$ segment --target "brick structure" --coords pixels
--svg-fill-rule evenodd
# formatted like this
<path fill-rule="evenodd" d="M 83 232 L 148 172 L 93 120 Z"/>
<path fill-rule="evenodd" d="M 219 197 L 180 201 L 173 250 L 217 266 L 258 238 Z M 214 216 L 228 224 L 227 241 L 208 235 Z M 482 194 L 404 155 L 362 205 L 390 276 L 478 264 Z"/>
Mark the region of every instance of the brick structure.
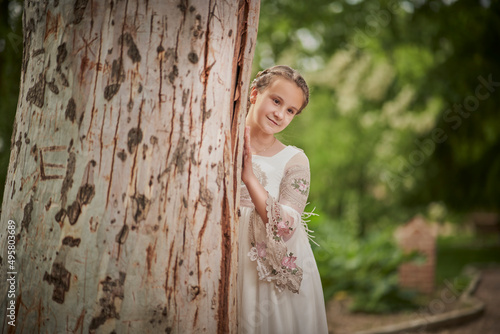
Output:
<path fill-rule="evenodd" d="M 413 288 L 423 293 L 430 293 L 434 290 L 435 284 L 436 248 L 436 243 L 437 229 L 435 225 L 429 225 L 421 216 L 416 216 L 406 224 L 396 229 L 395 233 L 395 237 L 398 244 L 405 252 L 418 251 L 427 257 L 425 263 L 404 263 L 399 268 L 399 283 L 401 287 Z"/>

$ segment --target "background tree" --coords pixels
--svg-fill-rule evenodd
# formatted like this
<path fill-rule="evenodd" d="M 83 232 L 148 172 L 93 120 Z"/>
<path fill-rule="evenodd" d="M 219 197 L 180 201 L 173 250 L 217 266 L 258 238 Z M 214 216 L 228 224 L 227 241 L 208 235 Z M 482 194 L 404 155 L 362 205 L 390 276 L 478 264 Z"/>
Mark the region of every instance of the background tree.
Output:
<path fill-rule="evenodd" d="M 237 205 L 239 193 L 240 137 L 246 111 L 246 99 L 259 11 L 259 1 L 118 1 L 77 0 L 73 1 L 25 1 L 23 17 L 24 43 L 19 101 L 13 130 L 9 167 L 2 208 L 2 226 L 0 233 L 1 262 L 17 273 L 15 298 L 7 297 L 7 285 L 1 285 L 2 305 L 16 301 L 16 331 L 151 332 L 237 332 L 236 315 Z M 16 262 L 7 262 L 7 219 L 16 222 Z M 6 320 L 6 308 L 2 306 L 1 317 Z M 10 326 L 3 321 L 3 332 Z"/>

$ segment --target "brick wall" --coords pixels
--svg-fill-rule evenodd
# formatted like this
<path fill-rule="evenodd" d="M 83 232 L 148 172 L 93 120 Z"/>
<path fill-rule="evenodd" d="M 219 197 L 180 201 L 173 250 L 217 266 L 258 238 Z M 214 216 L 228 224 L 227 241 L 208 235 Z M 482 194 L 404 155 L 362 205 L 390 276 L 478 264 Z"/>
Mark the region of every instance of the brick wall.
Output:
<path fill-rule="evenodd" d="M 405 263 L 400 266 L 399 271 L 399 284 L 403 287 L 414 288 L 423 293 L 430 293 L 434 290 L 435 284 L 436 250 L 436 240 L 437 230 L 435 226 L 428 224 L 422 217 L 417 216 L 405 225 L 398 228 L 395 233 L 395 237 L 398 244 L 405 252 L 410 252 L 415 250 L 425 255 L 427 260 L 423 263 Z"/>

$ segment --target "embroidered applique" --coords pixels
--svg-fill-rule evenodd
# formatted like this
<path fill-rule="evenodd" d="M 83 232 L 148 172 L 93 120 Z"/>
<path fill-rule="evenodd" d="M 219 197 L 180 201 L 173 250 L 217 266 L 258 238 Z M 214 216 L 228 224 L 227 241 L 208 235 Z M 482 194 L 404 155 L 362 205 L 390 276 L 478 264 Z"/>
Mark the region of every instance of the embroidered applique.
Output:
<path fill-rule="evenodd" d="M 302 178 L 298 179 L 294 179 L 292 183 L 292 187 L 303 195 L 306 196 L 308 195 L 309 189 L 309 183 L 306 179 Z"/>
<path fill-rule="evenodd" d="M 290 252 L 289 255 L 284 257 L 282 261 L 282 265 L 288 269 L 292 270 L 292 271 L 296 270 L 297 267 L 295 263 L 297 257 L 294 257 L 292 252 Z"/>
<path fill-rule="evenodd" d="M 248 254 L 249 258 L 257 263 L 257 268 L 259 279 L 274 283 L 277 289 L 281 292 L 287 288 L 294 293 L 298 293 L 303 276 L 303 270 L 296 263 L 297 258 L 293 253 L 288 251 L 285 241 L 292 234 L 293 230 L 290 223 L 294 219 L 281 212 L 280 205 L 269 195 L 266 204 L 266 208 L 268 216 L 268 222 L 265 226 L 259 215 L 254 210 L 250 217 L 250 224 L 249 228 L 250 240 L 252 246 Z M 258 242 L 256 240 L 265 240 Z"/>
<path fill-rule="evenodd" d="M 283 220 L 280 216 L 277 223 L 273 226 L 273 231 L 274 239 L 279 241 L 282 237 L 285 242 L 291 235 L 293 231 L 293 227 L 289 227 L 293 224 L 293 218 L 290 217 L 290 220 L 283 221 Z M 291 219 L 292 223 L 289 223 Z"/>

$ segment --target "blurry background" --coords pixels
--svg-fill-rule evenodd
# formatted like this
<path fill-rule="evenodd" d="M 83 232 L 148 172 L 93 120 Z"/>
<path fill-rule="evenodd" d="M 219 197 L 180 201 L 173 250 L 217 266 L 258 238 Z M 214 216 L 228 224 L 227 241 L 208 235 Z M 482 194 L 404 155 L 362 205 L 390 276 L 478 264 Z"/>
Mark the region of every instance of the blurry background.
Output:
<path fill-rule="evenodd" d="M 321 247 L 314 247 L 323 281 L 326 300 L 348 300 L 350 311 L 386 312 L 417 305 L 421 296 L 398 286 L 397 267 L 404 260 L 424 261 L 421 257 L 402 254 L 394 241 L 394 229 L 419 215 L 438 229 L 436 283 L 438 289 L 447 280 L 460 278 L 463 265 L 500 262 L 500 235 L 497 229 L 500 204 L 500 118 L 497 113 L 500 105 L 500 2 L 492 0 L 394 0 L 390 1 L 354 0 L 262 0 L 259 33 L 254 62 L 254 72 L 276 64 L 287 64 L 301 71 L 311 87 L 311 103 L 280 137 L 284 142 L 303 148 L 310 160 L 312 179 L 309 209 L 319 214 L 309 222 Z M 0 181 L 2 194 L 8 164 L 12 130 L 18 95 L 22 53 L 21 1 L 0 0 Z M 487 235 L 480 234 L 479 221 L 486 221 L 489 227 Z"/>

